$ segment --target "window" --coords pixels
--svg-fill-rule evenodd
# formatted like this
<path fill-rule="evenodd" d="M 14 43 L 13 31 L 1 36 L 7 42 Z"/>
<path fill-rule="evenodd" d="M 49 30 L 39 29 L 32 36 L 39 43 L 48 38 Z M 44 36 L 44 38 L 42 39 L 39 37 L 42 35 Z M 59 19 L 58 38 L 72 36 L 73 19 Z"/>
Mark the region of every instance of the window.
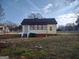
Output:
<path fill-rule="evenodd" d="M 35 30 L 37 30 L 37 25 L 35 25 Z"/>
<path fill-rule="evenodd" d="M 37 30 L 41 30 L 41 25 L 37 25 Z"/>
<path fill-rule="evenodd" d="M 41 25 L 41 30 L 43 30 L 43 25 Z"/>
<path fill-rule="evenodd" d="M 30 25 L 30 30 L 46 30 L 47 28 L 47 26 L 45 25 Z"/>
<path fill-rule="evenodd" d="M 50 26 L 50 31 L 52 31 L 52 26 Z"/>
<path fill-rule="evenodd" d="M 40 29 L 38 24 L 37 26 L 37 30 L 39 30 Z"/>
<path fill-rule="evenodd" d="M 43 25 L 43 30 L 46 30 L 47 29 L 47 25 Z"/>
<path fill-rule="evenodd" d="M 39 25 L 39 30 L 41 30 L 41 25 Z"/>
<path fill-rule="evenodd" d="M 46 30 L 47 28 L 47 26 L 45 25 L 37 25 L 37 30 Z"/>
<path fill-rule="evenodd" d="M 30 25 L 30 30 L 35 30 L 35 26 L 34 25 Z"/>
<path fill-rule="evenodd" d="M 47 29 L 47 25 L 42 25 L 41 28 L 42 30 L 46 30 Z"/>

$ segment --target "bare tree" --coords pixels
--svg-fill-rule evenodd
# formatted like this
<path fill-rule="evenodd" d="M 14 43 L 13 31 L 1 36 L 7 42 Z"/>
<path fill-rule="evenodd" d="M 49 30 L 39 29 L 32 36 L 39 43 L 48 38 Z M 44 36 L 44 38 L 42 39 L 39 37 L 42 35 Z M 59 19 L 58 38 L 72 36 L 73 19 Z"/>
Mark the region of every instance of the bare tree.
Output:
<path fill-rule="evenodd" d="M 77 17 L 76 23 L 79 24 L 79 12 L 75 13 L 75 14 Z"/>
<path fill-rule="evenodd" d="M 75 13 L 75 15 L 77 16 L 76 25 L 77 23 L 76 27 L 78 32 L 79 30 L 79 12 Z"/>
<path fill-rule="evenodd" d="M 27 17 L 32 19 L 37 18 L 43 18 L 41 14 L 39 13 L 32 13 Z"/>
<path fill-rule="evenodd" d="M 2 20 L 4 15 L 5 15 L 4 10 L 2 7 L 1 3 L 0 5 L 0 20 Z"/>
<path fill-rule="evenodd" d="M 78 25 L 79 23 L 79 17 L 78 15 L 76 22 Z"/>

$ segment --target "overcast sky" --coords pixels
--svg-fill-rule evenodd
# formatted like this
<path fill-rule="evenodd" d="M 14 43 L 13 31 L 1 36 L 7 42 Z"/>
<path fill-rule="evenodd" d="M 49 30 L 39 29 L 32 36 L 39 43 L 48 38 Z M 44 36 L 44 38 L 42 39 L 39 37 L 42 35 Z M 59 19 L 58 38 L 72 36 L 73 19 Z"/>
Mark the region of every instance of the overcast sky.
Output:
<path fill-rule="evenodd" d="M 52 18 L 54 17 L 54 19 L 55 17 L 58 23 L 58 25 L 64 25 L 68 23 L 72 23 L 75 22 L 76 18 L 75 12 L 76 13 L 78 13 L 79 11 L 79 0 L 0 0 L 0 2 L 2 5 L 4 9 L 5 15 L 5 21 L 11 21 L 17 24 L 20 24 L 25 17 L 26 19 L 28 15 L 34 12 L 35 13 L 39 13 L 43 15 L 43 17 Z"/>

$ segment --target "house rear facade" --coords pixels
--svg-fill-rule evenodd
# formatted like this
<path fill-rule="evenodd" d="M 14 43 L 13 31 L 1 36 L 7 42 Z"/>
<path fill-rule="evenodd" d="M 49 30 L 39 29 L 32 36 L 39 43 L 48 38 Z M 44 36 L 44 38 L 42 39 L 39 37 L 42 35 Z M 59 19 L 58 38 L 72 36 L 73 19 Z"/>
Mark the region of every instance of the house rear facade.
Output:
<path fill-rule="evenodd" d="M 56 34 L 57 26 L 57 20 L 56 22 L 55 18 L 43 18 L 41 19 L 35 18 L 33 19 L 24 19 L 21 24 L 22 26 L 22 36 L 24 34 L 28 34 L 29 36 L 30 33 L 41 34 L 41 35 L 44 34 Z"/>

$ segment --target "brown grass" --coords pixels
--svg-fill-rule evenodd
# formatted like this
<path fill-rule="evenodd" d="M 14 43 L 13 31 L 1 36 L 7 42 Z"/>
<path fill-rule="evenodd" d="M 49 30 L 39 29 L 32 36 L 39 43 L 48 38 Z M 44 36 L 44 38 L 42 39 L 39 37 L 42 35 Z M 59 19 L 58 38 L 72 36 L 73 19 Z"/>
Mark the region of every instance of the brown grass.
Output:
<path fill-rule="evenodd" d="M 59 35 L 46 37 L 34 38 L 27 38 L 29 39 L 25 38 L 15 38 L 11 39 L 13 38 L 8 39 L 4 40 L 6 39 L 2 39 L 2 41 L 5 41 L 9 43 L 9 45 L 10 43 L 9 48 L 15 47 L 14 48 L 18 49 L 16 48 L 20 49 L 24 49 L 24 50 L 28 49 L 32 49 L 36 46 L 39 46 L 37 47 L 41 46 L 42 48 L 42 50 L 44 50 L 48 51 L 48 53 L 53 55 L 56 59 L 68 59 L 69 58 L 70 59 L 71 56 L 73 51 L 74 51 L 74 48 L 78 46 L 79 48 L 79 36 L 76 34 L 77 35 L 73 34 L 69 35 L 71 34 L 66 35 L 68 34 L 63 34 Z"/>

